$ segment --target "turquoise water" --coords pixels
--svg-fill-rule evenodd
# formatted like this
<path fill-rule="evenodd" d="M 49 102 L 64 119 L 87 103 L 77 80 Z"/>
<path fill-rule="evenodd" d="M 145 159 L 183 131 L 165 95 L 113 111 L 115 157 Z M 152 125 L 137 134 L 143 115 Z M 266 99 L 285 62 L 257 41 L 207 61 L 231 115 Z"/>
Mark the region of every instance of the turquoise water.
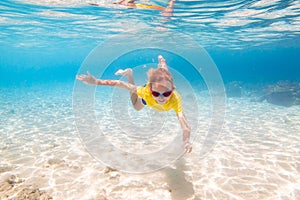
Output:
<path fill-rule="evenodd" d="M 300 199 L 300 193 L 300 113 L 300 68 L 299 64 L 300 46 L 300 1 L 242 0 L 220 1 L 175 1 L 173 12 L 166 13 L 156 10 L 129 9 L 116 5 L 112 1 L 56 0 L 1 0 L 0 5 L 0 149 L 0 198 L 20 196 L 22 189 L 36 187 L 56 199 L 254 199 Z M 184 109 L 192 130 L 193 153 L 183 155 L 176 147 L 180 147 L 181 129 L 174 113 L 156 113 L 149 109 L 137 112 L 131 108 L 128 92 L 116 89 L 87 87 L 75 81 L 76 73 L 85 73 L 86 68 L 101 78 L 120 79 L 113 74 L 118 68 L 133 67 L 137 85 L 142 85 L 147 81 L 146 72 L 151 67 L 156 67 L 159 53 L 165 57 L 174 77 L 178 92 L 182 95 Z M 79 115 L 92 116 L 93 121 L 84 117 L 85 123 L 78 124 Z M 165 6 L 168 1 L 156 0 L 149 3 Z M 170 144 L 176 144 L 161 154 L 158 150 Z M 110 154 L 115 149 L 126 151 L 124 155 Z M 7 187 L 8 177 L 15 175 L 14 181 L 9 183 L 12 187 Z M 107 141 L 99 137 L 99 126 Z M 191 60 L 199 61 L 200 66 L 193 66 Z M 154 44 L 144 48 L 142 41 Z M 154 152 L 153 161 L 145 158 Z M 92 7 L 88 2 L 101 4 Z M 85 97 L 92 101 L 82 101 Z M 127 47 L 130 51 L 122 53 Z M 146 162 L 147 168 L 141 170 Z M 80 130 L 89 130 L 83 134 Z M 109 169 L 107 165 L 118 170 Z M 198 49 L 203 50 L 200 56 Z"/>
<path fill-rule="evenodd" d="M 149 27 L 156 29 L 171 29 L 188 35 L 200 45 L 206 49 L 216 63 L 225 81 L 239 80 L 252 82 L 259 81 L 293 80 L 298 79 L 299 69 L 297 56 L 299 55 L 299 1 L 228 1 L 224 2 L 218 1 L 207 2 L 203 1 L 176 1 L 173 16 L 167 17 L 161 15 L 159 11 L 151 10 L 145 10 L 125 9 L 111 5 L 111 1 L 103 1 L 104 7 L 95 7 L 87 5 L 84 1 L 42 1 L 38 3 L 29 0 L 23 1 L 1 1 L 1 84 L 19 83 L 23 81 L 36 81 L 71 80 L 74 76 L 84 59 L 91 50 L 108 38 L 116 34 Z M 161 5 L 167 2 L 152 2 Z M 259 75 L 268 73 L 268 76 Z"/>

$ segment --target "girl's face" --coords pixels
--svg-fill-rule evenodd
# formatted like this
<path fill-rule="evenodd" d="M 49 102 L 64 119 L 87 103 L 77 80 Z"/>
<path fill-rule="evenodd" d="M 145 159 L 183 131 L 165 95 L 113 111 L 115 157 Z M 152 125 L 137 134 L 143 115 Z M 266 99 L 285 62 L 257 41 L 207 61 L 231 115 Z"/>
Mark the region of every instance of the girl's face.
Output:
<path fill-rule="evenodd" d="M 172 84 L 169 82 L 165 82 L 163 83 L 152 83 L 152 88 L 151 86 L 152 93 L 159 93 L 160 95 L 156 97 L 152 94 L 153 97 L 158 104 L 164 104 L 170 99 L 171 95 L 167 96 L 167 97 L 161 94 L 167 94 L 173 90 Z"/>

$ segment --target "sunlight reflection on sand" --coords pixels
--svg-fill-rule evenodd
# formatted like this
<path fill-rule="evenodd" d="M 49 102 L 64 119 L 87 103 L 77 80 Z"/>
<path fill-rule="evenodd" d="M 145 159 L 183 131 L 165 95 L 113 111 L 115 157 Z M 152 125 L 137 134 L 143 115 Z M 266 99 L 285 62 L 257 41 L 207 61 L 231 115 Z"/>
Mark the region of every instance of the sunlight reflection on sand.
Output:
<path fill-rule="evenodd" d="M 238 199 L 275 199 L 279 198 L 292 199 L 299 199 L 300 195 L 300 151 L 300 114 L 300 106 L 285 108 L 264 103 L 251 102 L 248 98 L 234 99 L 228 99 L 226 111 L 225 126 L 215 148 L 203 159 L 198 158 L 201 147 L 201 137 L 194 145 L 194 151 L 178 161 L 163 169 L 153 173 L 139 175 L 127 174 L 108 168 L 93 159 L 85 150 L 78 137 L 74 122 L 72 111 L 72 85 L 66 85 L 46 86 L 37 86 L 20 89 L 16 88 L 1 88 L 1 101 L 0 138 L 0 145 L 1 167 L 0 176 L 2 185 L 5 176 L 13 174 L 19 177 L 21 181 L 15 184 L 14 190 L 0 191 L 0 197 L 17 191 L 21 186 L 36 185 L 55 199 L 93 199 L 97 198 L 118 199 Z M 204 105 L 209 101 L 207 92 L 203 91 L 198 94 L 199 101 Z M 203 124 L 200 123 L 198 131 L 207 130 L 207 123 L 203 117 Z M 130 145 L 122 144 L 114 137 L 116 143 L 123 148 L 130 148 Z M 203 115 L 209 115 L 208 109 L 203 108 Z M 173 120 L 174 126 L 177 121 Z"/>

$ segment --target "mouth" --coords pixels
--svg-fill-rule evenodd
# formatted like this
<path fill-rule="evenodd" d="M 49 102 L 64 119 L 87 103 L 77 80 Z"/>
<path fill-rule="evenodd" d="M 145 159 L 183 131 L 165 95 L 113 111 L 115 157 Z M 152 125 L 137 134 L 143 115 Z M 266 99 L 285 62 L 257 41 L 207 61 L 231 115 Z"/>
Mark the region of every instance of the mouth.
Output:
<path fill-rule="evenodd" d="M 162 104 L 166 101 L 164 100 L 158 100 L 156 101 L 160 104 Z"/>

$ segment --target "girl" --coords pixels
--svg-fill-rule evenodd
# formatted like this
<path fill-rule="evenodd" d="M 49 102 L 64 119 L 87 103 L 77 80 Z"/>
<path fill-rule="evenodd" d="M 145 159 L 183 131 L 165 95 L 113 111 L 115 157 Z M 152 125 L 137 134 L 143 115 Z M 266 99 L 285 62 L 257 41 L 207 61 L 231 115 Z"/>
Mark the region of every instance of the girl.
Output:
<path fill-rule="evenodd" d="M 165 59 L 161 55 L 157 57 L 159 61 L 158 68 L 156 69 L 151 68 L 148 72 L 148 83 L 144 86 L 135 86 L 133 76 L 132 69 L 128 68 L 124 70 L 119 70 L 114 74 L 124 76 L 128 79 L 128 83 L 118 80 L 103 80 L 97 79 L 88 72 L 87 71 L 87 75 L 78 75 L 76 78 L 86 84 L 91 85 L 103 85 L 115 87 L 125 89 L 130 92 L 131 100 L 133 106 L 136 110 L 140 110 L 144 108 L 144 106 L 148 106 L 159 112 L 165 111 L 174 110 L 180 123 L 183 133 L 183 141 L 186 152 L 190 153 L 192 150 L 192 146 L 189 141 L 190 137 L 190 132 L 191 130 L 188 124 L 182 108 L 181 99 L 180 95 L 176 92 L 174 82 L 171 74 L 168 69 Z"/>

